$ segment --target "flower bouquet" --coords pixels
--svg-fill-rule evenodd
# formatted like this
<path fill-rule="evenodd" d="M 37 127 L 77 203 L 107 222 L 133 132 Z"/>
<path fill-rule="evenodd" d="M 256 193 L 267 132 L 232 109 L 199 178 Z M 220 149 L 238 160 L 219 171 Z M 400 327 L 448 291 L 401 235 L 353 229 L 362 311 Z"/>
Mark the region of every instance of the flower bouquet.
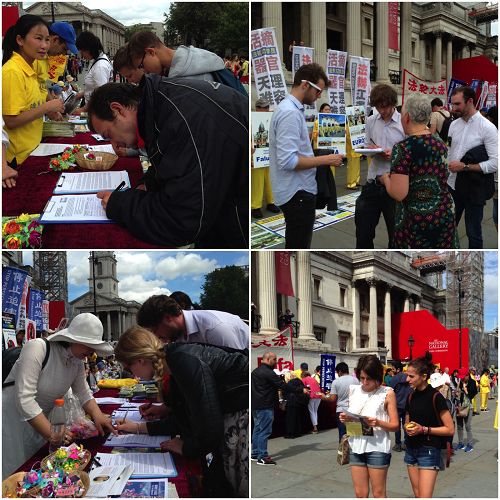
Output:
<path fill-rule="evenodd" d="M 67 447 L 61 447 L 57 450 L 43 459 L 41 463 L 42 470 L 46 470 L 51 471 L 56 470 L 60 470 L 67 472 L 82 470 L 87 466 L 91 458 L 91 453 L 83 448 L 83 444 L 79 446 L 74 443 Z"/>
<path fill-rule="evenodd" d="M 39 214 L 22 214 L 17 217 L 2 217 L 2 247 L 8 249 L 35 248 L 40 248 L 42 244 L 42 236 L 43 226 L 38 222 Z"/>
<path fill-rule="evenodd" d="M 87 152 L 87 148 L 83 146 L 79 145 L 72 146 L 66 147 L 62 153 L 56 157 L 50 160 L 49 165 L 49 169 L 53 171 L 65 171 L 76 166 L 77 164 L 76 159 L 76 155 L 81 152 Z"/>

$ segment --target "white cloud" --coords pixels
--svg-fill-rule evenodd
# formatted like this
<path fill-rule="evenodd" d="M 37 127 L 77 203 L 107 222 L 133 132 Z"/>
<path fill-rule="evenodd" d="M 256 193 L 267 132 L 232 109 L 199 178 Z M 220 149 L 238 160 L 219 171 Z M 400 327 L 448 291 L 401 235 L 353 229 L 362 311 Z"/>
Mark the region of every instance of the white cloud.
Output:
<path fill-rule="evenodd" d="M 179 253 L 172 257 L 167 257 L 163 259 L 157 264 L 156 269 L 157 275 L 165 279 L 174 279 L 180 276 L 197 276 L 208 273 L 214 270 L 218 265 L 216 260 L 204 258 L 199 254 L 193 253 Z"/>
<path fill-rule="evenodd" d="M 83 285 L 88 283 L 89 273 L 89 252 L 77 252 L 71 251 L 67 253 L 67 261 L 68 279 L 68 283 L 72 285 Z"/>
<path fill-rule="evenodd" d="M 116 252 L 118 277 L 136 274 L 146 274 L 153 271 L 153 261 L 149 254 L 136 252 Z"/>
<path fill-rule="evenodd" d="M 498 305 L 498 278 L 497 274 L 486 274 L 484 277 L 484 296 L 486 305 Z"/>
<path fill-rule="evenodd" d="M 140 303 L 142 303 L 152 295 L 164 294 L 168 295 L 172 294 L 170 290 L 163 287 L 165 281 L 159 280 L 146 280 L 143 276 L 137 275 L 128 276 L 119 282 L 119 297 L 126 300 L 134 300 Z"/>
<path fill-rule="evenodd" d="M 237 259 L 234 265 L 239 266 L 245 266 L 249 264 L 249 259 L 248 254 L 244 254 L 246 255 L 243 255 Z"/>

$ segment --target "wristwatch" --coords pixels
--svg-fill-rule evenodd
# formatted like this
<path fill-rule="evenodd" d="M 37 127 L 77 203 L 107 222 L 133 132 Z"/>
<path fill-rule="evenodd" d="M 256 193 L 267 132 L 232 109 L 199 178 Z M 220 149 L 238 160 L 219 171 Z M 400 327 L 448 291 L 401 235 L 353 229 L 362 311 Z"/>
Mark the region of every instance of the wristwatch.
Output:
<path fill-rule="evenodd" d="M 469 165 L 468 164 L 464 164 L 463 171 L 469 171 L 470 169 Z"/>

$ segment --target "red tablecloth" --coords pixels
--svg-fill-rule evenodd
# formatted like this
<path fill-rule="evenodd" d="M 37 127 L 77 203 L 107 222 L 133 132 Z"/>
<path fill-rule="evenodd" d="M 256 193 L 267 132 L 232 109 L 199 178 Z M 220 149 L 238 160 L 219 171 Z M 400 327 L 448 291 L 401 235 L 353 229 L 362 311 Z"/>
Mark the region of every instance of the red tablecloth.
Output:
<path fill-rule="evenodd" d="M 179 498 L 184 498 L 196 496 L 200 496 L 201 472 L 201 467 L 198 460 L 189 460 L 176 454 L 172 454 L 173 459 L 179 476 L 173 478 L 169 478 L 169 481 L 175 484 Z M 93 457 L 97 452 L 109 453 L 111 448 L 102 446 L 106 438 L 99 436 L 97 437 L 78 442 L 91 452 Z M 25 471 L 29 471 L 34 464 L 40 461 L 49 454 L 48 443 L 14 472 Z M 98 398 L 103 397 L 117 397 L 118 390 L 114 389 L 101 389 L 94 396 Z M 101 410 L 105 413 L 110 414 L 121 405 L 102 405 Z"/>
<path fill-rule="evenodd" d="M 42 248 L 87 249 L 104 248 L 161 248 L 139 240 L 131 235 L 128 231 L 117 224 L 46 224 L 44 228 L 42 239 Z M 12 189 L 3 189 L 2 216 L 17 216 L 23 213 L 41 213 L 52 194 L 61 173 L 53 172 L 37 175 L 41 172 L 48 171 L 50 156 L 40 157 L 30 156 L 19 168 L 19 173 L 16 183 L 16 187 Z M 133 187 L 137 185 L 143 174 L 138 157 L 120 157 L 111 170 L 127 170 Z M 95 145 L 100 143 L 86 133 L 64 138 L 47 138 L 42 142 L 53 143 L 84 144 Z"/>

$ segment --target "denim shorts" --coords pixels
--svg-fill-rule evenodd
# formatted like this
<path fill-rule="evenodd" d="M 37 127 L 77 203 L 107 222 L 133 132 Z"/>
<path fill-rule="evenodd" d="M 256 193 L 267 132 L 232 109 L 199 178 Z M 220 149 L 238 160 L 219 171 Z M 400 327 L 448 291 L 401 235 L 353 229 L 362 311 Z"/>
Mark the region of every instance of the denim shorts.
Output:
<path fill-rule="evenodd" d="M 391 457 L 391 453 L 375 452 L 368 452 L 359 454 L 354 452 L 350 451 L 349 458 L 350 460 L 349 465 L 354 466 L 362 466 L 372 468 L 379 468 L 381 469 L 390 467 Z"/>
<path fill-rule="evenodd" d="M 427 446 L 414 447 L 416 448 L 407 446 L 404 461 L 408 466 L 417 466 L 421 469 L 442 470 L 441 451 L 439 448 Z"/>

